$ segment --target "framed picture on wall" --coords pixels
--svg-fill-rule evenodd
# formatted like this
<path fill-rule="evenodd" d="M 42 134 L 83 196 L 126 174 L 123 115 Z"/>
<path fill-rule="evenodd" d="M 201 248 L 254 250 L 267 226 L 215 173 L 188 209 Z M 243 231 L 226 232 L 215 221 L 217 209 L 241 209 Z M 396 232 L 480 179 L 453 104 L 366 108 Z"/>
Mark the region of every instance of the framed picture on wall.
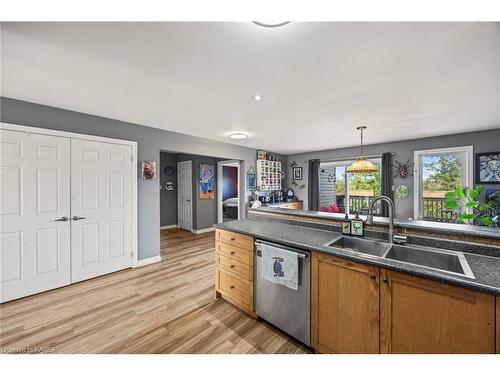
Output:
<path fill-rule="evenodd" d="M 303 168 L 301 167 L 293 167 L 292 172 L 293 181 L 294 180 L 302 180 L 303 178 Z"/>
<path fill-rule="evenodd" d="M 153 180 L 156 176 L 156 162 L 152 161 L 142 161 L 141 164 L 141 175 L 142 179 L 149 180 Z"/>
<path fill-rule="evenodd" d="M 215 199 L 215 165 L 211 164 L 200 164 L 199 171 L 199 199 Z"/>
<path fill-rule="evenodd" d="M 480 153 L 475 154 L 475 184 L 500 184 L 500 151 L 496 152 Z"/>
<path fill-rule="evenodd" d="M 250 168 L 247 173 L 247 189 L 251 190 L 256 188 L 256 173 L 252 166 Z"/>

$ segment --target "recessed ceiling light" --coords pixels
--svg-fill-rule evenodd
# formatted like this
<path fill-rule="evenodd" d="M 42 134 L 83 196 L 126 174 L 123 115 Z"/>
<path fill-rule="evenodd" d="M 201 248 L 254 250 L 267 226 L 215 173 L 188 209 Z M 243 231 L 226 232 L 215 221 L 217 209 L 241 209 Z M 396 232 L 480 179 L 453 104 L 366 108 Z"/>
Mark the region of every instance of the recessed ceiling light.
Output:
<path fill-rule="evenodd" d="M 230 138 L 235 139 L 244 139 L 248 138 L 248 135 L 244 133 L 233 133 L 229 135 Z"/>
<path fill-rule="evenodd" d="M 255 24 L 259 26 L 269 28 L 273 28 L 283 26 L 291 22 L 292 21 L 251 21 Z"/>
<path fill-rule="evenodd" d="M 259 101 L 262 100 L 262 95 L 260 94 L 255 94 L 253 97 L 253 98 L 255 101 Z"/>

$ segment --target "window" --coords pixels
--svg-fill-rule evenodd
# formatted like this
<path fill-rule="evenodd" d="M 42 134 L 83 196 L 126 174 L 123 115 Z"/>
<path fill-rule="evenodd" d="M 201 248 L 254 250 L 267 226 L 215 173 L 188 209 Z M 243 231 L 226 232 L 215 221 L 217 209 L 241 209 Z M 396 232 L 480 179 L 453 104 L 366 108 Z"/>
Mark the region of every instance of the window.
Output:
<path fill-rule="evenodd" d="M 320 211 L 326 211 L 335 203 L 341 213 L 347 213 L 351 214 L 367 212 L 369 205 L 374 197 L 381 194 L 381 159 L 371 159 L 369 160 L 378 166 L 378 172 L 367 174 L 354 174 L 346 172 L 347 167 L 354 161 L 352 160 L 337 162 L 329 162 L 321 163 L 320 170 Z M 380 209 L 378 206 L 374 214 L 379 214 Z"/>
<path fill-rule="evenodd" d="M 453 191 L 464 186 L 472 187 L 473 183 L 472 178 L 472 146 L 463 146 L 465 147 L 444 148 L 440 149 L 416 151 L 414 153 L 415 170 L 414 179 L 415 192 L 414 195 L 414 219 L 421 220 L 445 222 L 454 222 L 456 218 L 454 212 L 445 207 L 445 196 L 446 192 Z"/>

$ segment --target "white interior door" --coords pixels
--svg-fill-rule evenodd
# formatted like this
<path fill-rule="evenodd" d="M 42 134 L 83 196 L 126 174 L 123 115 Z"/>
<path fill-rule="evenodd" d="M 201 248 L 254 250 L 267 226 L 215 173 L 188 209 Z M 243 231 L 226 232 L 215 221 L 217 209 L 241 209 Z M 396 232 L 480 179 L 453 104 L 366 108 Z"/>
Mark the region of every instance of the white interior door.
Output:
<path fill-rule="evenodd" d="M 185 162 L 179 162 L 178 165 L 178 227 L 190 231 L 192 230 L 192 165 L 190 160 Z"/>
<path fill-rule="evenodd" d="M 0 302 L 3 302 L 70 284 L 70 140 L 66 138 L 6 130 L 0 130 L 0 219 L 1 240 L 0 245 Z"/>
<path fill-rule="evenodd" d="M 132 146 L 85 140 L 71 139 L 71 214 L 72 218 L 71 223 L 72 242 L 71 251 L 71 281 L 75 282 L 127 268 L 132 266 L 132 195 L 131 176 L 133 163 Z"/>

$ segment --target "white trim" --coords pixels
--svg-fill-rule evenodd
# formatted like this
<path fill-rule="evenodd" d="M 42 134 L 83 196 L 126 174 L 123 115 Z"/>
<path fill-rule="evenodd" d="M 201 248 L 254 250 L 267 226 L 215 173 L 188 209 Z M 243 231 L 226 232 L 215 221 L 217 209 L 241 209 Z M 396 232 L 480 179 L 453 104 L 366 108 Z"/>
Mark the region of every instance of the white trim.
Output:
<path fill-rule="evenodd" d="M 215 230 L 215 228 L 211 227 L 210 228 L 206 228 L 197 230 L 196 229 L 192 229 L 191 232 L 195 234 L 201 234 L 211 232 Z"/>
<path fill-rule="evenodd" d="M 132 267 L 135 267 L 138 263 L 138 199 L 137 195 L 138 175 L 137 161 L 138 157 L 137 152 L 137 142 L 133 141 L 97 136 L 71 132 L 48 129 L 23 125 L 0 122 L 0 129 L 30 133 L 47 135 L 66 138 L 96 141 L 106 143 L 118 144 L 131 146 L 132 150 L 132 169 L 131 173 L 132 209 Z"/>
<path fill-rule="evenodd" d="M 178 225 L 177 224 L 173 224 L 171 225 L 161 226 L 160 229 L 161 230 L 167 229 L 178 228 Z"/>
<path fill-rule="evenodd" d="M 137 145 L 137 141 L 134 141 L 96 136 L 73 132 L 62 131 L 49 129 L 30 126 L 13 124 L 9 123 L 0 122 L 0 129 L 24 132 L 29 133 L 41 134 L 61 137 L 68 138 L 97 141 L 107 143 L 130 145 L 130 146 Z"/>
<path fill-rule="evenodd" d="M 134 266 L 134 268 L 141 267 L 156 263 L 161 262 L 161 257 L 159 254 L 158 256 L 142 259 L 137 262 Z"/>
<path fill-rule="evenodd" d="M 177 196 L 178 218 L 178 227 L 181 228 L 181 227 L 179 223 L 179 214 L 180 210 L 179 209 L 180 205 L 179 200 L 179 166 L 183 164 L 188 164 L 190 167 L 191 172 L 190 185 L 190 190 L 189 188 L 190 194 L 191 210 L 190 215 L 191 213 L 190 222 L 190 227 L 189 231 L 193 232 L 193 216 L 194 218 L 193 212 L 194 208 L 193 199 L 193 193 L 192 195 L 193 189 L 193 172 L 192 163 L 191 159 L 186 161 L 178 162 L 177 165 Z"/>
<path fill-rule="evenodd" d="M 436 149 L 416 150 L 414 152 L 414 215 L 413 213 L 414 220 L 419 220 L 420 200 L 420 156 L 425 155 L 465 152 L 466 156 L 465 161 L 466 162 L 465 169 L 465 178 L 466 186 L 473 188 L 473 145 L 464 146 L 441 148 Z"/>
<path fill-rule="evenodd" d="M 238 221 L 241 216 L 241 190 L 240 192 L 241 183 L 240 166 L 241 162 L 238 160 L 226 160 L 217 162 L 217 222 L 222 224 L 223 220 L 223 178 L 222 180 L 223 171 L 222 166 L 230 166 L 237 167 L 237 180 L 238 202 Z"/>

